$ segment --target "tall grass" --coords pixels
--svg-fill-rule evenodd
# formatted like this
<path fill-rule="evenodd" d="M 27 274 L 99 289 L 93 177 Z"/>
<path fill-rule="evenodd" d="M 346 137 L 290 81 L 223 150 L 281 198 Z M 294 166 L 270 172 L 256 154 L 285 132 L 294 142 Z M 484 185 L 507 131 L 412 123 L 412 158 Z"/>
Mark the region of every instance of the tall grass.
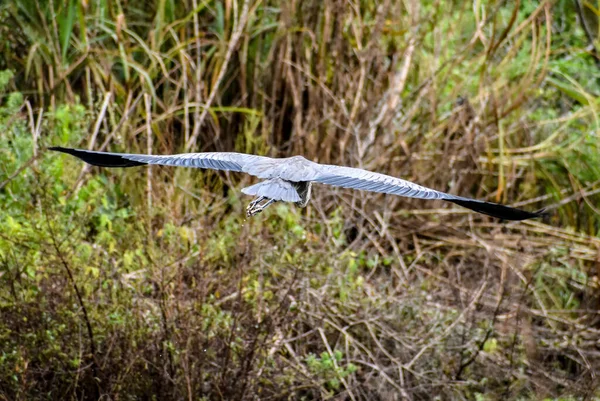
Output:
<path fill-rule="evenodd" d="M 28 0 L 0 4 L 0 114 L 0 262 L 0 399 L 434 399 L 529 399 L 597 396 L 598 278 L 599 221 L 598 71 L 592 25 L 579 26 L 575 4 L 568 1 L 517 2 L 385 1 L 381 2 L 303 1 L 54 1 Z M 444 191 L 534 209 L 546 207 L 552 214 L 542 221 L 503 223 L 441 204 L 320 187 L 306 211 L 280 204 L 255 219 L 245 220 L 239 188 L 251 182 L 249 177 L 195 170 L 162 168 L 119 170 L 90 169 L 73 160 L 43 151 L 50 145 L 133 152 L 236 151 L 277 156 L 299 154 L 316 161 L 362 167 L 402 177 Z"/>

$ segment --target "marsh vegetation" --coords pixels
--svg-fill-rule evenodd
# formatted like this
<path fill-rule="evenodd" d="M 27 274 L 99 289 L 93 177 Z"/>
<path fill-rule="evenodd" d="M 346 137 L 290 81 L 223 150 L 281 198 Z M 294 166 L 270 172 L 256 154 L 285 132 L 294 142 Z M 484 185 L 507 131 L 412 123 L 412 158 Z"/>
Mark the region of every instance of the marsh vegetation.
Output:
<path fill-rule="evenodd" d="M 598 23 L 592 2 L 410 1 L 104 0 L 82 1 L 7 0 L 0 7 L 0 400 L 106 399 L 121 400 L 347 399 L 351 400 L 500 399 L 566 399 L 598 396 L 599 346 L 600 180 Z M 254 182 L 247 175 L 162 167 L 111 170 L 87 167 L 76 159 L 44 151 L 49 145 L 140 153 L 174 153 L 190 151 L 234 151 L 280 157 L 299 154 L 318 162 L 356 166 L 393 175 L 450 193 L 551 212 L 545 219 L 506 223 L 444 204 L 318 186 L 307 210 L 280 204 L 249 220 L 239 188 Z"/>

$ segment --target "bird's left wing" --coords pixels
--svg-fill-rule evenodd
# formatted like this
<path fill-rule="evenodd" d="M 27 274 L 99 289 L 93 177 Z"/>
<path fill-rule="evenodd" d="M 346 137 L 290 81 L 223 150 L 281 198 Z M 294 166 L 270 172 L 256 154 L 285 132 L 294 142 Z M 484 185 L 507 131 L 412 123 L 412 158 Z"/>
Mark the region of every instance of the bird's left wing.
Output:
<path fill-rule="evenodd" d="M 104 167 L 131 167 L 149 164 L 156 165 L 177 166 L 210 169 L 240 172 L 246 172 L 248 167 L 255 163 L 268 161 L 272 159 L 266 157 L 239 153 L 227 152 L 189 153 L 170 155 L 154 155 L 134 154 L 102 152 L 59 147 L 51 147 L 48 149 L 69 154 L 75 156 L 92 165 Z"/>
<path fill-rule="evenodd" d="M 543 216 L 542 211 L 536 212 L 531 212 L 503 205 L 453 195 L 432 189 L 398 178 L 361 169 L 331 165 L 320 165 L 312 181 L 341 187 L 422 199 L 438 199 L 451 202 L 483 214 L 506 220 L 522 220 Z"/>

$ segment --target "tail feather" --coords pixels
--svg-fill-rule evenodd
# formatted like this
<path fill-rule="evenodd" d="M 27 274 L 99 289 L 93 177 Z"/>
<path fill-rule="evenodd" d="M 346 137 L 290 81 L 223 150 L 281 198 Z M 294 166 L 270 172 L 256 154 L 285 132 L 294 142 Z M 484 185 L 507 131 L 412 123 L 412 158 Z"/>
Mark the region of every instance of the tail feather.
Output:
<path fill-rule="evenodd" d="M 261 196 L 278 201 L 295 202 L 299 202 L 301 199 L 296 190 L 291 182 L 276 178 L 263 181 L 249 187 L 243 188 L 242 191 L 245 194 L 255 196 Z"/>

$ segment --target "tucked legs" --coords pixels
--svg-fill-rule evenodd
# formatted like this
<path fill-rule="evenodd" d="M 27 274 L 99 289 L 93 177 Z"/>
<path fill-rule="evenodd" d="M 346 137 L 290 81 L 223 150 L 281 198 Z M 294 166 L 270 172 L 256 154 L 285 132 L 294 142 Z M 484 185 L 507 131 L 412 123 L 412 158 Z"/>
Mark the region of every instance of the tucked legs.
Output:
<path fill-rule="evenodd" d="M 261 212 L 270 205 L 276 201 L 263 196 L 259 196 L 252 201 L 248 204 L 246 213 L 248 217 L 253 216 Z"/>

